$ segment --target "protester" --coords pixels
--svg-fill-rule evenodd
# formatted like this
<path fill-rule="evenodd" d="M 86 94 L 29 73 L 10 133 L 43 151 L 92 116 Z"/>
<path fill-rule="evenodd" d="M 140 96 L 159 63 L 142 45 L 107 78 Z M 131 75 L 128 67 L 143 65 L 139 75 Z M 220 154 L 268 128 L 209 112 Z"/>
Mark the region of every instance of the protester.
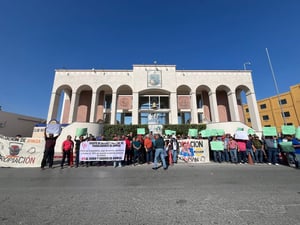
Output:
<path fill-rule="evenodd" d="M 252 159 L 253 163 L 256 163 L 256 160 L 254 154 L 252 141 L 253 137 L 250 133 L 248 136 L 248 140 L 246 142 L 246 149 L 247 157 L 249 157 L 249 154 Z"/>
<path fill-rule="evenodd" d="M 61 163 L 61 168 L 62 170 L 65 162 L 66 156 L 67 158 L 68 165 L 69 167 L 71 166 L 70 161 L 71 151 L 73 151 L 74 146 L 74 142 L 72 141 L 72 137 L 69 135 L 68 135 L 66 140 L 62 143 L 62 151 L 63 155 Z"/>
<path fill-rule="evenodd" d="M 150 140 L 150 135 L 146 135 L 144 141 L 144 146 L 146 154 L 146 160 L 147 164 L 150 164 L 152 162 L 153 156 L 153 144 L 151 138 Z"/>
<path fill-rule="evenodd" d="M 172 160 L 173 162 L 171 163 L 177 163 L 177 159 L 178 147 L 178 142 L 175 135 L 172 135 L 172 137 L 170 141 L 172 152 L 171 151 L 172 155 Z"/>
<path fill-rule="evenodd" d="M 133 161 L 133 165 L 136 166 L 134 165 L 139 164 L 142 162 L 140 161 L 141 155 L 141 149 L 142 145 L 141 144 L 140 139 L 139 139 L 136 137 L 134 137 L 132 142 L 133 154 L 134 154 Z"/>
<path fill-rule="evenodd" d="M 51 133 L 49 134 L 49 138 L 46 133 L 46 128 L 44 131 L 45 146 L 43 158 L 41 164 L 41 169 L 45 169 L 44 168 L 46 165 L 48 160 L 49 166 L 49 168 L 53 168 L 54 151 L 56 143 L 56 141 L 59 136 L 60 135 L 55 136 Z"/>
<path fill-rule="evenodd" d="M 238 162 L 237 157 L 237 151 L 238 147 L 237 143 L 233 138 L 231 135 L 229 138 L 227 149 L 229 151 L 231 160 L 232 163 L 236 163 Z"/>
<path fill-rule="evenodd" d="M 261 141 L 257 135 L 256 134 L 252 140 L 253 151 L 254 151 L 256 159 L 256 163 L 263 163 L 263 158 L 265 154 L 264 149 L 264 145 L 262 141 Z"/>
<path fill-rule="evenodd" d="M 167 169 L 166 160 L 165 162 L 164 145 L 164 141 L 160 134 L 156 134 L 154 135 L 155 141 L 154 146 L 155 150 L 154 165 L 152 169 L 157 170 L 158 168 L 157 164 L 159 159 L 162 161 L 163 168 L 166 170 Z"/>
<path fill-rule="evenodd" d="M 75 150 L 76 158 L 75 160 L 76 166 L 74 167 L 78 168 L 80 161 L 79 157 L 80 155 L 80 146 L 83 141 L 84 141 L 84 137 L 81 135 L 78 140 L 75 136 Z"/>
<path fill-rule="evenodd" d="M 226 134 L 223 140 L 224 144 L 224 151 L 222 153 L 222 161 L 229 162 L 229 158 L 228 145 L 230 134 Z"/>
<path fill-rule="evenodd" d="M 125 138 L 125 145 L 126 143 L 125 152 L 125 160 L 127 165 L 130 165 L 132 162 L 133 158 L 132 147 L 132 143 L 129 137 L 129 136 L 128 134 Z"/>
<path fill-rule="evenodd" d="M 268 153 L 268 164 L 270 165 L 274 164 L 275 165 L 279 165 L 278 162 L 278 156 L 279 150 L 278 145 L 278 141 L 276 136 L 272 136 L 274 137 L 266 137 L 264 141 L 264 143 L 266 146 Z"/>
<path fill-rule="evenodd" d="M 247 163 L 247 159 L 246 155 L 247 157 L 246 150 L 246 141 L 244 140 L 239 140 L 237 141 L 238 149 L 238 154 L 239 162 L 240 164 L 244 164 Z"/>

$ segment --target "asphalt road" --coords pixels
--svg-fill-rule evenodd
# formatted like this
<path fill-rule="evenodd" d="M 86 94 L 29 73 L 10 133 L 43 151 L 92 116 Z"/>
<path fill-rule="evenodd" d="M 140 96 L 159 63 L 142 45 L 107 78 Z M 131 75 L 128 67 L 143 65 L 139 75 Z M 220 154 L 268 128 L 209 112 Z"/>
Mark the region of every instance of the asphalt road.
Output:
<path fill-rule="evenodd" d="M 211 164 L 178 164 L 165 171 L 161 168 L 157 171 L 151 170 L 151 165 L 117 168 L 112 167 L 66 168 L 62 170 L 58 167 L 42 171 L 38 168 L 22 169 L 0 168 L 0 225 L 12 225 L 75 224 L 79 225 L 84 224 L 90 225 L 97 224 L 195 224 L 199 225 L 214 224 L 258 224 L 262 225 L 279 224 L 300 224 L 300 170 L 284 166 L 254 165 Z"/>

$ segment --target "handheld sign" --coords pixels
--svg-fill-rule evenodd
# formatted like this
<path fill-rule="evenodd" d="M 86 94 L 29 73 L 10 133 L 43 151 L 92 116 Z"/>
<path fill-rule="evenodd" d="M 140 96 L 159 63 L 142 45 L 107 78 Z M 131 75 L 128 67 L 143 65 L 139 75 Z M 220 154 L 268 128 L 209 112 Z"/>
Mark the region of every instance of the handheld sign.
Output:
<path fill-rule="evenodd" d="M 266 136 L 277 136 L 277 132 L 276 127 L 263 127 L 263 135 Z"/>
<path fill-rule="evenodd" d="M 137 128 L 137 134 L 140 135 L 144 135 L 145 133 L 145 128 Z"/>
<path fill-rule="evenodd" d="M 59 124 L 59 122 L 53 119 L 54 120 L 49 121 L 49 122 L 46 128 L 46 133 L 49 134 L 53 134 L 55 136 L 60 135 L 61 131 L 61 124 Z"/>
<path fill-rule="evenodd" d="M 214 151 L 224 151 L 224 142 L 222 141 L 212 141 L 210 142 L 211 150 Z"/>
<path fill-rule="evenodd" d="M 87 133 L 88 129 L 86 128 L 77 128 L 76 131 L 76 135 L 74 135 L 78 137 L 87 135 Z"/>
<path fill-rule="evenodd" d="M 281 127 L 283 136 L 284 135 L 294 135 L 296 132 L 295 126 L 291 125 L 284 125 L 282 126 Z"/>

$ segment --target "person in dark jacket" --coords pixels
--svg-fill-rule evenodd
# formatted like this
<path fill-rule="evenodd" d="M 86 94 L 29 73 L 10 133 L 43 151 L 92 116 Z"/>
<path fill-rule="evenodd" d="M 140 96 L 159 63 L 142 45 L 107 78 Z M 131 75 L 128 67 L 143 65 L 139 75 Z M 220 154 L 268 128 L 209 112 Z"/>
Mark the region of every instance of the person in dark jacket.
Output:
<path fill-rule="evenodd" d="M 154 165 L 152 169 L 157 170 L 158 168 L 157 164 L 159 159 L 160 158 L 162 162 L 164 170 L 168 169 L 167 168 L 166 161 L 165 162 L 164 145 L 164 140 L 161 136 L 160 134 L 155 134 L 154 139 L 155 137 L 154 149 L 155 147 L 155 152 Z"/>

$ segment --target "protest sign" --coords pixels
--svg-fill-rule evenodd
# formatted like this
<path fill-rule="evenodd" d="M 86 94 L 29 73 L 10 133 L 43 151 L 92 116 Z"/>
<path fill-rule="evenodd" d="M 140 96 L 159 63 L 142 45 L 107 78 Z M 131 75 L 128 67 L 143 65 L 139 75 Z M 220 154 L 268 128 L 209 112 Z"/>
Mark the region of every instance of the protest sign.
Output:
<path fill-rule="evenodd" d="M 198 135 L 198 129 L 192 129 L 190 128 L 188 132 L 188 135 L 191 137 L 197 137 Z"/>
<path fill-rule="evenodd" d="M 224 142 L 222 141 L 212 141 L 210 142 L 211 150 L 214 151 L 224 151 Z"/>
<path fill-rule="evenodd" d="M 276 127 L 263 127 L 263 135 L 266 136 L 277 136 L 277 132 Z"/>
<path fill-rule="evenodd" d="M 145 128 L 137 128 L 137 134 L 139 135 L 143 135 L 147 132 L 145 132 Z"/>
<path fill-rule="evenodd" d="M 294 135 L 296 133 L 296 129 L 295 126 L 291 125 L 283 125 L 281 126 L 282 132 L 282 134 L 285 135 Z"/>
<path fill-rule="evenodd" d="M 295 138 L 296 137 L 298 139 L 300 139 L 300 125 L 296 130 Z"/>
<path fill-rule="evenodd" d="M 248 140 L 249 138 L 248 137 L 248 133 L 247 132 L 242 130 L 239 130 L 235 132 L 234 138 L 238 140 Z"/>
<path fill-rule="evenodd" d="M 87 133 L 88 129 L 86 128 L 77 128 L 76 131 L 76 135 L 74 135 L 78 137 L 87 135 Z"/>
<path fill-rule="evenodd" d="M 287 141 L 289 142 L 281 142 L 279 143 L 281 148 L 283 152 L 294 152 L 295 150 L 293 146 L 291 141 Z"/>

